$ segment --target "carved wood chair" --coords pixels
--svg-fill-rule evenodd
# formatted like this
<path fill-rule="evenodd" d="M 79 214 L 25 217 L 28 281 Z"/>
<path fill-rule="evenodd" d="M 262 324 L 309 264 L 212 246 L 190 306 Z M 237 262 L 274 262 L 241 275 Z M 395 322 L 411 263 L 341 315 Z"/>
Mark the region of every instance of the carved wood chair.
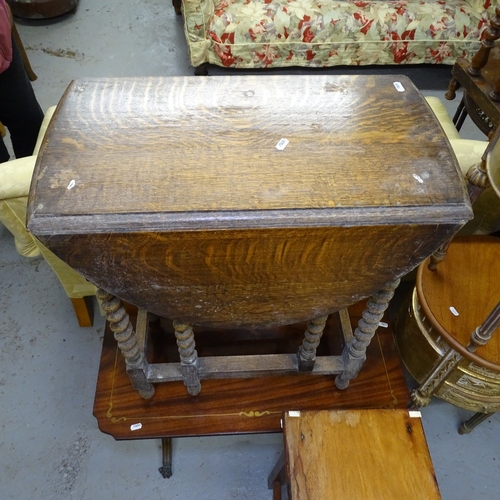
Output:
<path fill-rule="evenodd" d="M 500 36 L 500 5 L 495 8 L 495 16 L 491 19 L 488 27 L 485 31 L 480 49 L 470 61 L 464 58 L 459 58 L 452 69 L 452 79 L 445 97 L 449 100 L 453 100 L 456 96 L 456 90 L 462 87 L 464 91 L 463 96 L 453 119 L 454 123 L 459 131 L 468 114 L 483 133 L 489 135 L 500 123 L 500 46 L 496 43 Z"/>

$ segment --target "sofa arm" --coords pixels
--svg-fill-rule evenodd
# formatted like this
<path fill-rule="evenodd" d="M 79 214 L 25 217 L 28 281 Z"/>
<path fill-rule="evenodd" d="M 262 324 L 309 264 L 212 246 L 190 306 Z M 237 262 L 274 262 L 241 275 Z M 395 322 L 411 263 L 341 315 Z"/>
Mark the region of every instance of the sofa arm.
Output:
<path fill-rule="evenodd" d="M 182 11 L 184 22 L 184 27 L 185 35 L 188 41 L 188 47 L 191 64 L 195 67 L 207 61 L 211 43 L 207 34 L 208 28 L 210 21 L 214 14 L 215 8 L 215 0 L 182 0 Z"/>
<path fill-rule="evenodd" d="M 2 200 L 28 196 L 34 168 L 36 160 L 36 156 L 31 156 L 9 161 L 4 163 L 0 163 L 0 200 Z"/>
<path fill-rule="evenodd" d="M 13 234 L 15 243 L 16 249 L 21 255 L 28 257 L 35 257 L 40 255 L 40 251 L 31 234 L 27 232 L 25 224 L 27 199 L 36 158 L 35 156 L 25 157 L 0 164 L 0 222 Z"/>
<path fill-rule="evenodd" d="M 37 257 L 41 253 L 32 235 L 26 230 L 25 223 L 26 208 L 27 202 L 27 197 L 21 197 L 4 200 L 0 200 L 0 224 L 4 225 L 14 237 L 15 246 L 18 253 L 26 257 Z"/>

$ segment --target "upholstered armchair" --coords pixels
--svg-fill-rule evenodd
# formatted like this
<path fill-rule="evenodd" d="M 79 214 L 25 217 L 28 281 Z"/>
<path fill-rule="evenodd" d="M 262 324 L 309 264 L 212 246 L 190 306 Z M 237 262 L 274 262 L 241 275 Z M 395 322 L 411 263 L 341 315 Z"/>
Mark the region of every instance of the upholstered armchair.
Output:
<path fill-rule="evenodd" d="M 28 257 L 42 256 L 57 275 L 66 293 L 71 300 L 80 326 L 91 326 L 93 320 L 90 296 L 95 295 L 96 287 L 90 283 L 50 251 L 26 230 L 26 217 L 27 203 L 31 180 L 37 156 L 42 140 L 55 108 L 55 107 L 49 109 L 43 122 L 33 156 L 10 161 L 0 164 L 0 221 L 13 235 L 16 248 L 21 255 Z"/>
<path fill-rule="evenodd" d="M 440 122 L 448 138 L 459 163 L 464 177 L 468 170 L 471 166 L 479 163 L 488 143 L 487 141 L 471 140 L 461 138 L 450 117 L 443 103 L 437 97 L 426 97 L 427 101 Z M 473 205 L 474 215 L 474 219 L 465 225 L 459 234 L 490 234 L 500 230 L 500 199 L 491 187 L 485 190 Z"/>
<path fill-rule="evenodd" d="M 487 0 L 454 0 L 440 1 L 406 0 L 394 1 L 378 0 L 248 0 L 243 2 L 234 0 L 172 0 L 177 12 L 182 12 L 191 65 L 199 68 L 200 75 L 206 70 L 206 64 L 235 68 L 262 68 L 299 66 L 312 67 L 325 67 L 341 65 L 379 65 L 436 63 L 452 65 L 458 57 L 466 57 L 478 50 L 480 37 L 494 11 L 494 2 Z"/>

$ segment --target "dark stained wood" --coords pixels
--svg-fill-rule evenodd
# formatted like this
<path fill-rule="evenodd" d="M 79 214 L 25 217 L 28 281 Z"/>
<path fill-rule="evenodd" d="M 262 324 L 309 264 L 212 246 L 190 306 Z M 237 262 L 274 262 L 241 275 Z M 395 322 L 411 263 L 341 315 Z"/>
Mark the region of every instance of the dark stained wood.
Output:
<path fill-rule="evenodd" d="M 495 46 L 495 42 L 500 36 L 500 5 L 495 10 L 495 15 L 490 20 L 482 38 L 481 47 L 471 60 L 471 66 L 468 71 L 472 75 L 477 76 L 481 74 L 482 70 L 488 61 L 491 50 Z"/>
<path fill-rule="evenodd" d="M 367 360 L 357 378 L 352 381 L 348 390 L 342 391 L 335 388 L 333 376 L 314 376 L 307 374 L 241 379 L 205 380 L 200 394 L 194 397 L 188 394 L 182 382 L 155 384 L 155 398 L 146 401 L 133 389 L 125 371 L 125 364 L 108 326 L 105 333 L 94 404 L 94 411 L 100 430 L 118 439 L 150 438 L 245 433 L 281 432 L 280 421 L 283 411 L 297 409 L 362 408 L 405 408 L 410 401 L 407 386 L 390 328 L 380 328 L 368 349 Z M 280 328 L 236 331 L 220 330 L 215 336 L 209 327 L 198 331 L 197 348 L 200 356 L 295 352 L 302 341 L 305 323 Z M 179 361 L 173 331 L 168 322 L 162 321 L 162 326 L 170 333 L 166 335 L 158 331 L 152 336 L 149 362 Z M 317 354 L 339 354 L 341 350 L 338 319 L 333 315 L 329 320 Z M 356 325 L 364 306 L 363 302 L 350 308 L 352 323 Z M 142 423 L 142 429 L 131 431 L 131 424 Z"/>
<path fill-rule="evenodd" d="M 220 77 L 85 79 L 73 82 L 63 97 L 41 148 L 30 193 L 28 228 L 60 257 L 101 288 L 150 312 L 185 323 L 226 327 L 286 325 L 326 315 L 378 292 L 384 284 L 404 275 L 453 235 L 472 215 L 454 155 L 434 115 L 412 83 L 404 76 L 261 75 Z M 290 142 L 281 152 L 275 146 L 282 137 Z M 393 82 L 397 79 L 405 90 L 399 93 Z"/>
<path fill-rule="evenodd" d="M 351 208 L 363 208 L 352 217 L 361 225 L 373 224 L 375 217 L 403 217 L 404 208 L 410 212 L 400 222 L 430 222 L 432 216 L 450 215 L 452 222 L 467 215 L 466 211 L 450 211 L 449 203 L 464 202 L 454 158 L 437 121 L 417 90 L 405 76 L 395 76 L 260 75 L 243 77 L 82 79 L 72 83 L 63 98 L 45 142 L 35 176 L 37 193 L 43 206 L 31 205 L 30 226 L 41 234 L 75 232 L 72 216 L 79 218 L 78 231 L 97 233 L 113 230 L 134 231 L 138 222 L 148 224 L 141 230 L 165 230 L 164 217 L 170 215 L 167 226 L 176 230 L 199 228 L 200 222 L 213 228 L 293 226 L 305 216 L 309 227 L 329 225 Z M 282 152 L 274 148 L 282 137 L 291 141 Z M 399 79 L 406 90 L 399 93 L 392 83 Z M 279 220 L 269 220 L 268 211 L 278 210 Z M 415 207 L 425 207 L 428 211 L 415 217 Z M 426 183 L 418 183 L 413 175 L 418 174 Z M 73 179 L 75 187 L 67 189 Z M 89 215 L 88 226 L 83 216 Z"/>
<path fill-rule="evenodd" d="M 36 20 L 54 18 L 70 12 L 74 12 L 78 4 L 78 0 L 7 0 L 14 16 L 22 18 Z"/>
<path fill-rule="evenodd" d="M 429 224 L 418 226 L 410 225 L 257 230 L 240 230 L 158 233 L 100 234 L 74 236 L 44 237 L 44 243 L 92 282 L 99 281 L 100 287 L 112 291 L 121 298 L 158 315 L 198 325 L 227 326 L 288 324 L 331 313 L 378 291 L 392 274 L 405 274 L 434 251 L 441 238 L 451 238 L 458 226 Z"/>
<path fill-rule="evenodd" d="M 450 90 L 462 87 L 466 94 L 462 104 L 476 125 L 486 134 L 491 133 L 491 127 L 496 128 L 500 123 L 500 102 L 496 101 L 491 98 L 491 93 L 495 90 L 495 86 L 500 80 L 500 47 L 497 43 L 491 50 L 488 61 L 481 71 L 480 75 L 475 76 L 470 74 L 471 62 L 463 58 L 459 58 L 452 69 L 453 78 Z M 446 97 L 451 100 L 456 96 L 453 90 Z"/>

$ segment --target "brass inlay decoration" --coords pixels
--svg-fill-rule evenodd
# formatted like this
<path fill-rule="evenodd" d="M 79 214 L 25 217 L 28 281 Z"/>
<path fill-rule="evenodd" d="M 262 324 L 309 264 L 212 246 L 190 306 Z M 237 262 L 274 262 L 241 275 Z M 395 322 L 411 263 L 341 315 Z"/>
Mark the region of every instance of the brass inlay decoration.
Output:
<path fill-rule="evenodd" d="M 255 417 L 261 417 L 265 415 L 269 415 L 272 413 L 268 411 L 258 412 L 260 411 L 251 411 L 249 412 L 240 412 L 239 411 L 238 416 Z M 278 412 L 271 412 L 274 413 L 280 413 Z"/>

